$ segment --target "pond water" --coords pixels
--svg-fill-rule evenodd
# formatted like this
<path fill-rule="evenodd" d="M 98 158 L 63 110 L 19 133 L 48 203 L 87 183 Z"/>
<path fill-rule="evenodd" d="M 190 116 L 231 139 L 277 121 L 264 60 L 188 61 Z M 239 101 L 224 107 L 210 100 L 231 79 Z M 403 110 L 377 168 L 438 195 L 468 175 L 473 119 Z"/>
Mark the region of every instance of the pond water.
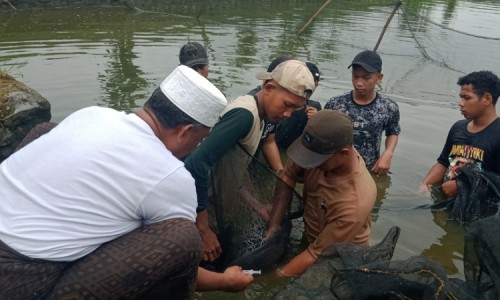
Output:
<path fill-rule="evenodd" d="M 0 69 L 7 71 L 39 92 L 51 102 L 53 120 L 57 122 L 78 109 L 92 105 L 100 105 L 130 111 L 141 105 L 166 75 L 178 65 L 178 49 L 189 40 L 201 42 L 207 49 L 210 60 L 209 79 L 231 99 L 243 94 L 259 84 L 253 74 L 266 68 L 272 59 L 282 54 L 292 54 L 300 60 L 316 62 L 322 73 L 322 79 L 312 98 L 324 104 L 328 99 L 351 89 L 350 72 L 347 68 L 355 54 L 365 49 L 373 49 L 394 6 L 394 1 L 378 0 L 333 0 L 301 34 L 296 34 L 324 2 L 319 0 L 305 1 L 271 1 L 267 0 L 223 1 L 151 1 L 130 1 L 137 9 L 121 7 L 64 7 L 47 10 L 20 10 L 13 12 L 6 6 L 0 6 Z M 373 214 L 372 244 L 377 243 L 391 226 L 397 225 L 403 229 L 393 259 L 404 259 L 414 255 L 426 255 L 442 264 L 449 276 L 463 278 L 463 228 L 456 222 L 447 220 L 447 215 L 415 207 L 432 202 L 429 198 L 418 194 L 418 186 L 440 153 L 450 126 L 462 117 L 458 110 L 458 77 L 470 72 L 485 69 L 499 74 L 500 33 L 497 28 L 500 23 L 500 3 L 496 0 L 406 0 L 389 25 L 377 50 L 383 59 L 383 91 L 400 105 L 402 131 L 392 165 L 392 174 L 375 178 L 380 192 Z M 277 282 L 272 274 L 263 274 L 244 292 L 239 294 L 205 293 L 196 294 L 197 299 L 267 299 L 269 288 Z"/>

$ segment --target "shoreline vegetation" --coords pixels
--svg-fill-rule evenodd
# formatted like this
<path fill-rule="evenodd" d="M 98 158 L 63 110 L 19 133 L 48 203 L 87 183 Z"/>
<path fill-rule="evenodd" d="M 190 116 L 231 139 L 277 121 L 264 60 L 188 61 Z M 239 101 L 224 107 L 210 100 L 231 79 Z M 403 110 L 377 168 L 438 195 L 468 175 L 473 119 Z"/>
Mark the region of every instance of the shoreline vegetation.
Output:
<path fill-rule="evenodd" d="M 5 121 L 15 113 L 15 106 L 12 101 L 8 96 L 9 92 L 7 88 L 0 85 L 0 128 L 3 128 Z M 28 64 L 26 62 L 20 62 L 22 63 L 17 63 L 6 66 L 0 64 L 0 83 L 7 81 L 15 82 L 17 77 L 23 78 L 22 77 L 21 69 Z"/>

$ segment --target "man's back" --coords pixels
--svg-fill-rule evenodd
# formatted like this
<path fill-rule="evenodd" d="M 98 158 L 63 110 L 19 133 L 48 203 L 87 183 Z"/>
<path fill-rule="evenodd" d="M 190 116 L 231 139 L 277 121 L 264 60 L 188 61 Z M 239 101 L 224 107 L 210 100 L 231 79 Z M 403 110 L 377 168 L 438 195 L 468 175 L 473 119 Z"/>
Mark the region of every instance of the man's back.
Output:
<path fill-rule="evenodd" d="M 101 244 L 129 232 L 142 225 L 172 217 L 181 217 L 194 221 L 196 203 L 193 180 L 180 161 L 171 154 L 154 134 L 149 126 L 133 113 L 128 115 L 108 108 L 91 107 L 79 111 L 68 117 L 51 131 L 13 155 L 0 166 L 0 182 L 3 187 L 0 191 L 0 197 L 4 202 L 2 215 L 18 221 L 2 223 L 0 217 L 0 239 L 10 245 L 16 245 L 16 250 L 31 257 L 55 260 L 72 260 L 88 254 Z M 175 198 L 175 191 L 181 189 L 187 193 L 180 199 L 176 197 L 176 205 L 165 205 Z M 168 198 L 158 193 L 168 190 L 172 192 Z M 27 160 L 32 162 L 28 170 L 22 167 Z M 178 186 L 186 181 L 188 186 Z M 25 228 L 37 228 L 27 232 Z"/>

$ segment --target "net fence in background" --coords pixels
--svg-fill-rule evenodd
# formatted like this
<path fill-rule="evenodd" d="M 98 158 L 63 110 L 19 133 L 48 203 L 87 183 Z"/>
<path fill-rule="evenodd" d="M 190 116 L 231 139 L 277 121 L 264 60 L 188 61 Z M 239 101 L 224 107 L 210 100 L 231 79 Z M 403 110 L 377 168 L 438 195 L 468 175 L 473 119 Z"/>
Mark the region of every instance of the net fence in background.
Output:
<path fill-rule="evenodd" d="M 487 67 L 495 66 L 496 54 L 492 49 L 500 49 L 500 34 L 497 36 L 491 36 L 471 33 L 452 27 L 455 25 L 447 25 L 453 18 L 453 10 L 449 11 L 446 7 L 438 15 L 437 8 L 422 9 L 417 10 L 411 7 L 412 6 L 404 1 L 400 9 L 400 20 L 401 26 L 408 30 L 418 49 L 425 58 L 443 67 L 462 74 L 466 74 L 477 69 L 476 61 L 470 58 L 480 56 L 484 60 L 491 60 L 492 64 Z M 432 21 L 437 18 L 442 19 L 441 21 Z M 477 46 L 480 39 L 481 47 Z"/>

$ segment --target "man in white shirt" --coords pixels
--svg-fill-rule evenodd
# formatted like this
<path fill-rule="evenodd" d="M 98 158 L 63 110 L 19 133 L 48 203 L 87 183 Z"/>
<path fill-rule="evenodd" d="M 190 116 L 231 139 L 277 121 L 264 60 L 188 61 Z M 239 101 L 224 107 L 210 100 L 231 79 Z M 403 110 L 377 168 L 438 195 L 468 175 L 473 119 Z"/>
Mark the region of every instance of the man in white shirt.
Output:
<path fill-rule="evenodd" d="M 222 93 L 207 80 L 190 68 L 179 65 L 161 84 L 137 113 L 128 114 L 104 107 L 87 107 L 70 115 L 52 130 L 16 152 L 0 165 L 0 198 L 2 202 L 0 215 L 0 299 L 76 298 L 151 298 L 174 295 L 181 298 L 191 298 L 196 281 L 198 266 L 201 259 L 201 240 L 195 225 L 197 201 L 194 180 L 179 159 L 190 153 L 208 133 L 227 103 Z M 218 276 L 232 276 L 232 289 L 245 288 L 253 280 L 236 268 L 221 274 L 209 274 L 203 269 L 198 278 L 201 289 L 225 289 L 216 280 Z M 207 284 L 207 275 L 214 275 Z"/>

